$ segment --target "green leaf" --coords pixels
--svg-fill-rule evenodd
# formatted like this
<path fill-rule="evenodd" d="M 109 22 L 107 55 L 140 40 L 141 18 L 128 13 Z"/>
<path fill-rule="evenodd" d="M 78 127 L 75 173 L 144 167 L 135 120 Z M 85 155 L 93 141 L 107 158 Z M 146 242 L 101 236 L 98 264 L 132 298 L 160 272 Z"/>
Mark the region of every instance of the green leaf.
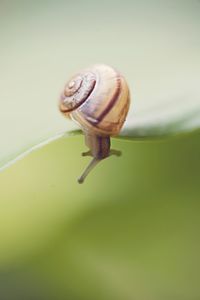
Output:
<path fill-rule="evenodd" d="M 156 1 L 126 1 L 126 5 L 113 1 L 103 4 L 96 1 L 91 6 L 91 1 L 80 2 L 78 8 L 75 4 L 60 0 L 56 2 L 50 1 L 46 7 L 46 1 L 26 2 L 12 0 L 9 4 L 5 2 L 0 4 L 1 8 L 0 29 L 1 38 L 0 59 L 0 77 L 1 81 L 0 98 L 0 136 L 1 140 L 0 155 L 0 171 L 29 152 L 77 129 L 76 125 L 61 116 L 57 108 L 57 100 L 65 82 L 74 72 L 89 65 L 100 62 L 108 63 L 119 69 L 126 77 L 131 89 L 132 101 L 130 112 L 120 136 L 132 139 L 163 137 L 192 131 L 200 128 L 200 90 L 199 86 L 200 70 L 200 36 L 199 32 L 200 24 L 199 12 L 200 4 L 197 0 L 188 1 L 175 0 L 172 7 L 166 2 L 161 5 Z M 10 11 L 11 2 L 13 7 Z"/>
<path fill-rule="evenodd" d="M 184 100 L 184 96 L 180 99 L 176 101 L 167 103 L 159 108 L 156 107 L 148 111 L 135 116 L 133 115 L 129 117 L 119 137 L 124 137 L 128 139 L 142 139 L 146 140 L 154 138 L 163 138 L 183 134 L 197 130 L 200 130 L 200 102 L 199 104 L 200 96 L 199 98 L 194 95 Z"/>

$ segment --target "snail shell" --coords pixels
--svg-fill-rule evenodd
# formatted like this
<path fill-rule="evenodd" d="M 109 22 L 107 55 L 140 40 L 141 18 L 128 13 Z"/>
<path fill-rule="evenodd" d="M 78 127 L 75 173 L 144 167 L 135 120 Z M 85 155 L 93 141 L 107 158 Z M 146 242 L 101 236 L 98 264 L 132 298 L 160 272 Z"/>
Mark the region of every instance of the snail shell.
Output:
<path fill-rule="evenodd" d="M 106 65 L 99 64 L 84 70 L 73 76 L 65 86 L 64 90 L 61 95 L 59 107 L 62 113 L 76 121 L 81 126 L 84 131 L 91 132 L 97 135 L 104 136 L 110 136 L 117 135 L 122 127 L 127 115 L 130 103 L 130 99 L 128 86 L 123 76 L 111 67 Z"/>

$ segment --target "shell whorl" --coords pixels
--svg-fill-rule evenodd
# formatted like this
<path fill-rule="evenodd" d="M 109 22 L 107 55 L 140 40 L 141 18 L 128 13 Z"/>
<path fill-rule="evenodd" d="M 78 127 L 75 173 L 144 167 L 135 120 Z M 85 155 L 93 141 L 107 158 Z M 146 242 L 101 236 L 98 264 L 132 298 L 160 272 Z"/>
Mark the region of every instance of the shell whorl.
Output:
<path fill-rule="evenodd" d="M 129 108 L 130 100 L 128 87 L 124 77 L 111 67 L 106 65 L 95 65 L 90 68 L 82 71 L 72 78 L 66 85 L 60 99 L 60 108 L 61 112 L 70 117 L 78 123 L 79 123 L 83 130 L 93 132 L 99 135 L 114 135 L 118 134 L 125 120 Z"/>
<path fill-rule="evenodd" d="M 61 96 L 60 108 L 62 112 L 67 112 L 65 113 L 72 111 L 80 106 L 83 102 L 87 100 L 94 88 L 96 83 L 96 77 L 94 73 L 88 71 L 88 72 L 81 74 L 79 74 L 74 77 L 66 84 L 63 92 Z"/>

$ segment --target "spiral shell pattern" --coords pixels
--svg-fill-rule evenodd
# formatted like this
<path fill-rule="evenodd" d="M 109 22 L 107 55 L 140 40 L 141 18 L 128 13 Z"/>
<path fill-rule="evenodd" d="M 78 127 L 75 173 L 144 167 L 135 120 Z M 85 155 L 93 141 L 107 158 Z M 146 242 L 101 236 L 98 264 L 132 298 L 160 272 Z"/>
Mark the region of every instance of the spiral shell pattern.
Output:
<path fill-rule="evenodd" d="M 123 76 L 114 70 L 113 68 L 106 65 L 96 65 L 88 69 L 84 70 L 73 77 L 65 86 L 60 98 L 60 108 L 61 112 L 70 117 L 80 124 L 83 130 L 90 131 L 100 135 L 114 135 L 118 134 L 125 120 L 129 108 L 130 100 L 128 86 Z"/>
<path fill-rule="evenodd" d="M 79 107 L 89 96 L 93 90 L 95 86 L 96 82 L 96 79 L 94 74 L 90 72 L 86 72 L 88 73 L 78 75 L 73 78 L 67 83 L 61 96 L 61 101 L 60 108 L 62 112 L 69 112 Z"/>

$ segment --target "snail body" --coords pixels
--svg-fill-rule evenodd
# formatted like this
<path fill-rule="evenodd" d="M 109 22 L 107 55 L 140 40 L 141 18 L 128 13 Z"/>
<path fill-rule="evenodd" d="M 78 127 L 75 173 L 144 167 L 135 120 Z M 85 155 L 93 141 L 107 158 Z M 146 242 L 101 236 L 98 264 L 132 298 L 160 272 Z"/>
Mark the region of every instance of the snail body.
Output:
<path fill-rule="evenodd" d="M 80 178 L 78 179 L 79 183 L 83 182 L 85 178 L 92 168 L 101 160 L 113 154 L 119 155 L 119 151 L 110 150 L 110 137 L 117 135 L 122 127 L 127 115 L 130 103 L 130 98 L 128 86 L 123 76 L 111 67 L 106 65 L 95 65 L 78 73 L 66 84 L 64 90 L 61 95 L 59 106 L 60 110 L 65 116 L 70 118 L 79 124 L 85 136 L 85 142 L 90 150 L 82 155 L 89 155 L 93 156 L 93 159 Z"/>

